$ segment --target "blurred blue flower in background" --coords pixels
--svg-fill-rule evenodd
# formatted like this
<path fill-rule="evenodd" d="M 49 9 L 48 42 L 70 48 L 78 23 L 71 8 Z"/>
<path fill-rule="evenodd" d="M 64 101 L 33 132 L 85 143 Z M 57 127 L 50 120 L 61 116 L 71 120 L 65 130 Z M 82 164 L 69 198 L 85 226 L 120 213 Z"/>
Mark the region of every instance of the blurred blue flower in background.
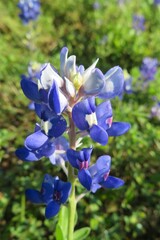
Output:
<path fill-rule="evenodd" d="M 140 68 L 141 76 L 144 81 L 150 81 L 155 79 L 155 75 L 157 71 L 158 64 L 158 60 L 155 58 L 145 57 L 143 60 L 142 64 Z"/>
<path fill-rule="evenodd" d="M 133 18 L 133 27 L 136 31 L 137 32 L 144 31 L 145 29 L 145 24 L 144 26 L 145 20 L 144 16 L 140 15 L 134 15 Z"/>
<path fill-rule="evenodd" d="M 20 12 L 19 16 L 21 19 L 23 23 L 23 24 L 27 24 L 30 22 L 28 21 L 33 21 L 37 19 L 37 18 L 40 13 L 40 4 L 39 0 L 20 0 L 18 4 L 19 9 L 20 7 L 21 13 Z"/>
<path fill-rule="evenodd" d="M 151 118 L 157 118 L 160 122 L 160 101 L 159 101 L 151 108 L 150 117 Z"/>
<path fill-rule="evenodd" d="M 93 4 L 93 9 L 97 10 L 98 9 L 100 8 L 100 3 L 97 1 L 96 0 Z"/>
<path fill-rule="evenodd" d="M 154 0 L 154 4 L 157 5 L 159 5 L 160 4 L 160 0 Z"/>
<path fill-rule="evenodd" d="M 46 205 L 45 216 L 48 219 L 54 216 L 59 212 L 61 204 L 64 204 L 67 200 L 70 194 L 71 188 L 71 183 L 69 182 L 65 182 L 61 181 L 58 177 L 54 177 L 54 178 L 48 174 L 47 173 L 44 177 L 43 183 L 42 184 L 41 191 L 39 191 L 32 189 L 27 189 L 26 191 L 26 195 L 27 199 L 36 204 L 44 204 Z"/>

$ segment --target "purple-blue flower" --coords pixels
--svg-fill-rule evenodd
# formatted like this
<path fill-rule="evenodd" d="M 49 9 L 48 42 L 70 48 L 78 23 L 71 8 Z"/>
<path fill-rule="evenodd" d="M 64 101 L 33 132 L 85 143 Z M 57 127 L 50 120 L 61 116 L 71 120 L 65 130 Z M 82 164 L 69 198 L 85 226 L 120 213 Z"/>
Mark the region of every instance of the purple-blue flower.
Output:
<path fill-rule="evenodd" d="M 40 1 L 38 0 L 20 0 L 18 4 L 19 9 L 20 7 L 21 13 L 20 12 L 19 16 L 21 19 L 23 23 L 24 24 L 28 24 L 29 21 L 33 21 L 37 19 L 37 18 L 40 13 Z"/>
<path fill-rule="evenodd" d="M 54 140 L 62 135 L 66 129 L 66 123 L 65 119 L 60 116 L 56 116 L 54 120 L 53 117 L 51 120 L 44 122 L 43 120 L 43 124 L 42 126 L 36 125 L 35 132 L 28 136 L 25 141 L 24 143 L 24 147 L 18 148 L 15 153 L 18 158 L 24 161 L 37 161 L 41 159 L 43 157 L 49 157 L 54 153 L 55 149 L 55 145 Z"/>
<path fill-rule="evenodd" d="M 96 163 L 91 166 L 89 166 L 92 149 L 93 148 L 83 148 L 82 150 L 78 151 L 72 149 L 68 149 L 67 152 L 67 156 L 68 160 L 73 167 L 78 169 L 78 178 L 81 184 L 89 191 L 96 192 L 97 190 L 98 189 L 102 187 L 107 188 L 117 188 L 123 185 L 124 181 L 120 179 L 110 176 L 109 176 L 111 161 L 111 157 L 107 155 L 102 156 L 97 159 Z"/>
<path fill-rule="evenodd" d="M 160 0 L 154 0 L 154 4 L 157 5 L 159 5 L 160 4 Z"/>
<path fill-rule="evenodd" d="M 104 86 L 103 88 L 97 96 L 103 99 L 109 99 L 113 98 L 117 96 L 121 93 L 123 89 L 124 79 L 123 70 L 118 66 L 112 68 L 108 71 L 106 73 L 104 76 Z"/>
<path fill-rule="evenodd" d="M 93 9 L 97 10 L 98 9 L 100 8 L 100 3 L 97 1 L 96 0 L 93 4 Z"/>
<path fill-rule="evenodd" d="M 91 138 L 102 145 L 106 145 L 108 141 L 108 136 L 118 136 L 123 134 L 128 131 L 130 127 L 130 123 L 118 122 L 113 122 L 112 124 L 112 109 L 111 104 L 109 100 L 102 103 L 97 106 L 96 106 L 94 97 L 92 97 L 84 100 L 76 104 L 73 108 L 72 113 L 72 117 L 75 124 L 81 131 L 87 131 Z"/>
<path fill-rule="evenodd" d="M 87 169 L 89 167 L 90 161 L 90 157 L 93 149 L 91 148 L 83 148 L 82 150 L 78 151 L 72 149 L 68 149 L 66 153 L 67 155 L 68 160 L 72 166 L 72 167 L 76 168 L 80 170 L 83 169 Z"/>
<path fill-rule="evenodd" d="M 155 58 L 145 57 L 143 60 L 142 64 L 140 68 L 140 71 L 142 79 L 146 80 L 144 81 L 149 81 L 154 80 L 156 72 L 157 72 L 158 60 Z"/>
<path fill-rule="evenodd" d="M 145 25 L 143 24 L 145 24 L 145 20 L 144 16 L 140 15 L 134 15 L 133 18 L 133 27 L 137 32 L 142 31 L 146 30 L 145 29 Z"/>
<path fill-rule="evenodd" d="M 61 181 L 58 177 L 53 177 L 48 174 L 47 173 L 44 177 L 43 183 L 42 184 L 41 191 L 39 191 L 32 189 L 27 189 L 26 191 L 26 195 L 27 199 L 36 204 L 45 204 L 46 206 L 45 213 L 45 217 L 48 219 L 54 216 L 59 212 L 61 204 L 64 204 L 67 200 L 70 194 L 71 188 L 71 183 L 69 182 L 65 182 Z"/>
<path fill-rule="evenodd" d="M 123 185 L 124 181 L 120 179 L 110 176 L 109 176 L 111 161 L 111 157 L 107 155 L 102 156 L 97 159 L 96 163 L 89 167 L 92 150 L 92 148 L 84 148 L 79 151 L 74 150 L 72 149 L 68 149 L 67 152 L 67 156 L 68 160 L 73 167 L 78 169 L 78 178 L 81 184 L 89 191 L 96 192 L 97 190 L 98 189 L 102 187 L 107 188 L 117 188 Z"/>
<path fill-rule="evenodd" d="M 99 157 L 94 165 L 91 166 L 87 169 L 83 168 L 82 170 L 78 171 L 78 178 L 80 182 L 87 190 L 92 192 L 95 193 L 100 187 L 112 189 L 122 187 L 120 186 L 124 185 L 124 181 L 121 179 L 111 176 L 109 176 L 111 163 L 111 157 L 107 155 L 102 155 L 104 156 Z"/>

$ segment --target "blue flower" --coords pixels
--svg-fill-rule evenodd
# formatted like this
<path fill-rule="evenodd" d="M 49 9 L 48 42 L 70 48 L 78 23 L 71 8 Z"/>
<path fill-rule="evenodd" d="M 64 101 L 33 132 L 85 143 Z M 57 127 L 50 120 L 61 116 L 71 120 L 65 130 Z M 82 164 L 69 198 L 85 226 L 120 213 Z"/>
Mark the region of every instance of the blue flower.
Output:
<path fill-rule="evenodd" d="M 95 1 L 92 6 L 94 7 L 92 8 L 96 10 L 100 8 L 100 3 L 97 1 Z"/>
<path fill-rule="evenodd" d="M 144 22 L 145 24 L 145 18 L 143 16 L 139 15 L 134 15 L 133 18 L 133 27 L 137 32 L 142 31 L 146 30 L 145 29 Z"/>
<path fill-rule="evenodd" d="M 79 169 L 79 170 L 83 169 L 87 169 L 89 165 L 90 161 L 90 157 L 92 152 L 92 148 L 83 148 L 82 150 L 78 151 L 72 149 L 68 149 L 66 153 L 67 155 L 68 160 L 73 167 Z"/>
<path fill-rule="evenodd" d="M 66 121 L 60 116 L 55 116 L 57 117 L 51 119 L 48 121 L 43 122 L 43 126 L 41 128 L 37 123 L 35 130 L 35 132 L 28 136 L 25 141 L 24 146 L 16 150 L 16 156 L 20 159 L 24 161 L 37 161 L 43 157 L 49 157 L 54 153 L 55 149 L 54 139 L 57 138 L 63 134 L 66 129 Z"/>
<path fill-rule="evenodd" d="M 61 204 L 64 204 L 67 200 L 70 194 L 71 188 L 71 183 L 69 182 L 65 182 L 61 181 L 58 177 L 54 177 L 54 178 L 48 174 L 47 173 L 44 177 L 43 183 L 42 184 L 41 191 L 39 191 L 32 189 L 27 189 L 26 191 L 26 195 L 27 199 L 36 204 L 45 204 L 46 206 L 45 213 L 45 217 L 48 219 L 54 216 L 59 212 Z"/>
<path fill-rule="evenodd" d="M 33 78 L 29 76 L 30 77 L 23 75 L 21 77 L 21 87 L 26 97 L 33 101 L 38 103 L 45 102 L 46 102 L 47 94 L 47 92 L 43 91 L 40 90 L 38 86 L 38 83 L 37 82 L 33 80 Z"/>
<path fill-rule="evenodd" d="M 92 139 L 93 140 L 101 144 L 102 145 L 106 145 L 108 141 L 108 136 L 118 136 L 123 134 L 128 131 L 130 127 L 129 123 L 120 122 L 116 122 L 112 123 L 112 109 L 111 104 L 109 100 L 102 103 L 97 106 L 95 104 L 95 99 L 96 98 L 93 97 L 86 99 L 76 104 L 73 108 L 72 113 L 72 117 L 75 124 L 81 131 L 87 131 Z"/>
<path fill-rule="evenodd" d="M 95 68 L 98 61 L 98 59 L 89 67 L 85 70 L 83 66 L 82 65 L 78 66 L 76 66 L 76 56 L 72 55 L 73 56 L 68 57 L 68 50 L 65 46 L 61 51 L 60 58 L 61 65 L 60 67 L 61 71 L 61 75 L 64 79 L 65 81 L 66 89 L 71 96 L 73 97 L 77 90 L 82 95 L 97 95 L 103 87 L 104 85 L 104 77 L 101 71 L 97 68 Z"/>
<path fill-rule="evenodd" d="M 160 4 L 160 0 L 154 0 L 154 4 L 157 5 L 159 5 Z"/>
<path fill-rule="evenodd" d="M 145 57 L 143 60 L 142 64 L 140 68 L 141 76 L 145 81 L 149 81 L 154 80 L 156 72 L 157 72 L 158 60 L 155 58 Z"/>
<path fill-rule="evenodd" d="M 94 165 L 90 166 L 88 169 L 84 169 L 84 167 L 82 170 L 78 171 L 78 178 L 80 182 L 87 190 L 92 192 L 95 193 L 98 189 L 102 187 L 112 189 L 121 187 L 124 183 L 124 181 L 118 178 L 111 176 L 109 176 L 110 170 L 111 160 L 110 156 L 106 155 L 102 155 L 104 156 L 99 157 Z"/>
<path fill-rule="evenodd" d="M 108 71 L 106 73 L 104 76 L 104 86 L 100 92 L 99 91 L 98 97 L 102 98 L 103 99 L 109 99 L 113 98 L 117 96 L 122 92 L 123 88 L 124 81 L 123 70 L 118 66 L 112 68 Z"/>
<path fill-rule="evenodd" d="M 20 0 L 18 4 L 19 9 L 20 7 L 21 13 L 20 12 L 19 16 L 24 24 L 28 24 L 29 21 L 33 21 L 37 19 L 37 18 L 40 13 L 40 4 L 39 0 Z"/>
<path fill-rule="evenodd" d="M 121 68 L 117 66 L 113 68 L 111 68 L 104 76 L 103 74 L 96 66 L 98 59 L 89 67 L 85 70 L 83 66 L 81 64 L 78 68 L 78 66 L 76 66 L 76 56 L 73 55 L 68 58 L 68 50 L 65 46 L 61 51 L 60 57 L 61 63 L 61 76 L 64 78 L 67 90 L 68 89 L 75 88 L 75 92 L 78 91 L 78 95 L 83 96 L 97 96 L 97 95 L 102 98 L 112 98 L 118 95 L 119 93 L 122 89 L 124 80 L 123 73 L 123 72 Z M 72 97 L 74 92 L 72 89 Z"/>

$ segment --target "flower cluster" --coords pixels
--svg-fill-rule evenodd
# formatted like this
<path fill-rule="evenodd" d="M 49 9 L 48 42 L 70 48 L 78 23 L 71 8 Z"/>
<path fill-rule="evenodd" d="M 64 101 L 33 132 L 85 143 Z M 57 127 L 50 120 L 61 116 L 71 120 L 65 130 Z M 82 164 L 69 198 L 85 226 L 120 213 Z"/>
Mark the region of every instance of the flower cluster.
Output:
<path fill-rule="evenodd" d="M 38 16 L 40 13 L 40 4 L 39 0 L 20 0 L 18 4 L 19 9 L 20 7 L 21 13 L 20 12 L 19 16 L 24 24 L 28 24 L 31 20 L 32 21 L 36 20 Z"/>
<path fill-rule="evenodd" d="M 143 60 L 142 64 L 140 68 L 141 76 L 144 81 L 149 81 L 154 80 L 156 72 L 157 72 L 158 60 L 155 58 L 145 57 Z"/>
<path fill-rule="evenodd" d="M 22 76 L 21 83 L 21 87 L 26 97 L 33 101 L 35 106 L 35 111 L 40 120 L 35 126 L 34 132 L 25 139 L 24 146 L 16 150 L 16 154 L 22 161 L 37 161 L 44 157 L 48 157 L 53 165 L 60 165 L 70 180 L 69 173 L 66 164 L 75 169 L 75 177 L 77 171 L 77 177 L 82 186 L 94 193 L 101 187 L 108 188 L 117 188 L 124 184 L 123 180 L 117 178 L 109 175 L 111 162 L 110 156 L 106 155 L 99 157 L 95 163 L 90 165 L 92 147 L 75 150 L 81 145 L 79 137 L 89 136 L 94 141 L 102 145 L 106 145 L 110 136 L 119 136 L 127 132 L 130 128 L 130 124 L 125 122 L 114 122 L 111 103 L 109 99 L 113 98 L 122 92 L 124 83 L 124 78 L 122 69 L 118 66 L 112 68 L 104 74 L 96 66 L 98 59 L 89 67 L 86 70 L 83 65 L 77 66 L 76 61 L 76 56 L 73 55 L 68 57 L 68 50 L 65 46 L 61 51 L 60 56 L 60 73 L 49 63 L 42 65 L 39 73 L 30 78 Z M 47 205 L 46 210 L 46 217 L 49 218 L 57 213 L 61 204 L 65 202 L 69 195 L 71 187 L 69 182 L 63 183 L 60 179 L 47 176 L 46 174 L 41 193 L 34 190 L 27 190 L 26 194 L 29 200 L 35 203 L 43 203 Z M 69 141 L 62 135 L 68 133 L 69 137 Z"/>

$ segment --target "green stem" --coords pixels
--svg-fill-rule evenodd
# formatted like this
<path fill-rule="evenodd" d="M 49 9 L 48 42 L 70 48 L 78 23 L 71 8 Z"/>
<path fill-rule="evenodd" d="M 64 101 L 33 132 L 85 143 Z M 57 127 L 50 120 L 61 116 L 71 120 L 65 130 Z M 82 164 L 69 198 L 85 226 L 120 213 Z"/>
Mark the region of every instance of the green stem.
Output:
<path fill-rule="evenodd" d="M 69 198 L 68 215 L 68 239 L 66 240 L 73 240 L 74 228 L 75 223 L 76 205 L 75 188 L 75 180 L 74 171 L 73 167 L 69 164 L 68 165 L 68 181 L 71 182 L 72 186 L 72 188 L 71 193 Z M 75 127 L 74 123 L 72 119 L 71 113 L 69 113 L 69 122 L 70 126 L 69 135 L 70 148 L 75 149 L 76 149 L 76 134 Z"/>

